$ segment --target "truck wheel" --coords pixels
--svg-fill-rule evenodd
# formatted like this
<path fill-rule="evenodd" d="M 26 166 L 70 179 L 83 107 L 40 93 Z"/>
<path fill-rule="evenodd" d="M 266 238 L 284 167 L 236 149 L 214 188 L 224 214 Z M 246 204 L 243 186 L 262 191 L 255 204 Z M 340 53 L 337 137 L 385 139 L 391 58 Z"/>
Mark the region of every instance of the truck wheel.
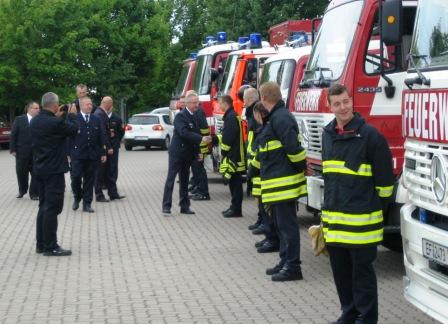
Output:
<path fill-rule="evenodd" d="M 400 234 L 398 233 L 387 233 L 389 234 L 384 234 L 383 241 L 382 245 L 387 248 L 393 251 L 398 252 L 402 252 L 402 238 Z"/>
<path fill-rule="evenodd" d="M 128 151 L 132 151 L 132 147 L 133 149 L 132 145 L 125 145 L 125 150 Z"/>
<path fill-rule="evenodd" d="M 5 150 L 9 149 L 9 143 L 2 143 L 1 145 L 0 143 L 1 148 Z"/>
<path fill-rule="evenodd" d="M 168 135 L 165 139 L 164 144 L 163 142 L 162 148 L 163 150 L 167 150 L 170 144 L 170 138 Z"/>

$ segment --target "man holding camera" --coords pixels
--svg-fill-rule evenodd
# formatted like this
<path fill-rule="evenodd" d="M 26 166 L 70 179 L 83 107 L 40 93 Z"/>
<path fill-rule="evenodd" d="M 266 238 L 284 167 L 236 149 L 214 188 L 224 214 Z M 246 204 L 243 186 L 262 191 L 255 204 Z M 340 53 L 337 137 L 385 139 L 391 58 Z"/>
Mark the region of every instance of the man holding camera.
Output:
<path fill-rule="evenodd" d="M 100 121 L 96 116 L 91 114 L 93 104 L 89 97 L 84 97 L 79 100 L 80 108 L 80 113 L 77 115 L 79 127 L 77 134 L 70 138 L 68 144 L 69 149 L 68 152 L 71 162 L 72 189 L 74 194 L 73 210 L 78 210 L 81 199 L 83 200 L 83 212 L 93 213 L 94 211 L 91 207 L 93 196 L 93 189 L 96 170 L 98 166 L 98 161 L 106 162 L 105 141 L 105 134 Z"/>
<path fill-rule="evenodd" d="M 43 94 L 42 101 L 42 111 L 35 117 L 31 120 L 30 129 L 32 141 L 34 161 L 33 169 L 38 184 L 39 198 L 39 208 L 37 217 L 36 236 L 37 241 L 36 250 L 37 253 L 42 253 L 47 256 L 64 256 L 71 255 L 71 251 L 63 249 L 58 245 L 57 238 L 57 230 L 58 224 L 57 217 L 61 212 L 63 208 L 65 184 L 64 174 L 69 170 L 66 152 L 66 141 L 68 137 L 75 135 L 78 130 L 78 124 L 76 118 L 76 108 L 73 104 L 66 113 L 59 106 L 59 98 L 57 94 L 50 92 Z"/>

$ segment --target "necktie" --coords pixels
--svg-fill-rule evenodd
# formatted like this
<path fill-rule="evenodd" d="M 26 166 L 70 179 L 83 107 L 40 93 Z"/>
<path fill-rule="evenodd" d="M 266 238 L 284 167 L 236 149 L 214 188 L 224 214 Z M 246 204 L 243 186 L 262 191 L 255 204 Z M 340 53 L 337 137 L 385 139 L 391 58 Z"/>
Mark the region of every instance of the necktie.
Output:
<path fill-rule="evenodd" d="M 86 124 L 87 123 L 89 123 L 89 115 L 85 115 Z"/>

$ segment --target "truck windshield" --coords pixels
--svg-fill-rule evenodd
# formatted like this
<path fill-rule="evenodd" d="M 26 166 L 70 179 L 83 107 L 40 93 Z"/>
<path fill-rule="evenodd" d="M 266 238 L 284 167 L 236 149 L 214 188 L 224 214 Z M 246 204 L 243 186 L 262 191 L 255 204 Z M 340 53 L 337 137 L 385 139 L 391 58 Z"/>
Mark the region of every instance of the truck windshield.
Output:
<path fill-rule="evenodd" d="M 198 57 L 197 61 L 196 72 L 193 81 L 193 89 L 200 95 L 206 95 L 210 93 L 211 71 L 212 55 L 203 55 Z"/>
<path fill-rule="evenodd" d="M 234 77 L 238 55 L 230 55 L 228 59 L 225 67 L 223 79 L 220 85 L 219 93 L 223 95 L 228 93 L 232 85 Z"/>
<path fill-rule="evenodd" d="M 428 68 L 448 65 L 448 21 L 446 18 L 448 15 L 448 1 L 444 0 L 423 0 L 419 2 L 414 33 L 415 36 L 411 46 L 411 53 L 417 68 Z"/>
<path fill-rule="evenodd" d="M 191 65 L 189 63 L 185 63 L 182 68 L 182 70 L 176 87 L 174 91 L 173 97 L 176 98 L 180 98 L 184 89 L 186 81 L 190 68 Z"/>
<path fill-rule="evenodd" d="M 340 78 L 346 62 L 352 43 L 363 5 L 363 1 L 359 0 L 346 3 L 329 10 L 325 13 L 319 33 L 315 42 L 313 48 L 307 68 L 305 72 L 304 80 L 320 80 L 322 76 L 326 79 L 336 80 Z"/>
<path fill-rule="evenodd" d="M 286 102 L 289 96 L 289 92 L 294 74 L 296 64 L 294 60 L 281 60 L 277 61 L 270 62 L 264 65 L 263 72 L 260 84 L 270 81 L 276 82 L 280 87 L 282 95 L 282 99 Z"/>

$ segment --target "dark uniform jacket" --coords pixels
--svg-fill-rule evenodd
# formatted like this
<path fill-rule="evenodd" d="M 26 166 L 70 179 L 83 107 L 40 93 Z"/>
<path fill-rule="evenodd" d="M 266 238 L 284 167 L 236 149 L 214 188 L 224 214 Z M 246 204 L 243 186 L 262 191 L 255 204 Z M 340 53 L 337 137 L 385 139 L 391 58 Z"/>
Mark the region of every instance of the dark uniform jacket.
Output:
<path fill-rule="evenodd" d="M 254 117 L 253 112 L 254 105 L 258 102 L 254 102 L 253 104 L 246 108 L 246 112 L 245 115 L 247 123 L 247 129 L 248 133 L 247 142 L 247 159 L 250 160 L 254 158 L 256 145 L 255 142 L 256 137 L 258 134 L 257 130 L 259 130 L 261 126 L 258 124 Z"/>
<path fill-rule="evenodd" d="M 73 114 L 67 114 L 66 117 L 57 117 L 50 111 L 43 109 L 38 115 L 31 120 L 30 129 L 32 139 L 33 155 L 33 164 L 34 174 L 43 176 L 47 175 L 64 173 L 69 170 L 66 151 L 66 141 L 67 137 L 75 135 L 78 130 L 77 116 Z"/>
<path fill-rule="evenodd" d="M 106 150 L 108 150 L 112 148 L 112 146 L 110 136 L 110 127 L 109 118 L 106 112 L 100 107 L 98 107 L 92 114 L 100 119 L 103 131 L 104 131 Z"/>
<path fill-rule="evenodd" d="M 199 152 L 199 146 L 202 140 L 202 136 L 200 134 L 200 130 L 197 125 L 195 117 L 186 109 L 184 109 L 175 115 L 174 124 L 173 138 L 169 148 L 169 154 L 175 157 L 186 160 L 192 160 L 196 157 Z"/>
<path fill-rule="evenodd" d="M 304 175 L 304 171 L 306 167 L 306 153 L 300 145 L 298 137 L 298 128 L 296 120 L 286 108 L 283 101 L 279 101 L 269 113 L 267 122 L 257 140 L 259 146 L 256 155 L 254 167 L 259 167 L 261 180 L 261 194 L 263 203 L 272 204 L 295 200 L 307 194 L 306 180 Z"/>
<path fill-rule="evenodd" d="M 105 146 L 105 133 L 102 127 L 100 119 L 97 116 L 90 114 L 88 123 L 87 124 L 82 114 L 78 112 L 77 117 L 79 127 L 77 133 L 68 139 L 68 153 L 72 160 L 99 160 L 101 156 L 106 155 Z"/>
<path fill-rule="evenodd" d="M 206 136 L 210 135 L 210 132 L 205 114 L 202 108 L 198 108 L 198 109 L 194 114 L 194 116 L 196 120 L 196 125 L 199 129 L 202 136 Z M 209 147 L 207 143 L 200 142 L 200 153 L 205 154 L 209 153 Z"/>
<path fill-rule="evenodd" d="M 121 141 L 124 135 L 123 125 L 122 124 L 122 120 L 118 114 L 114 112 L 112 112 L 112 114 L 110 118 L 109 117 L 110 138 L 111 145 L 114 150 L 119 148 L 120 146 Z"/>
<path fill-rule="evenodd" d="M 322 210 L 322 217 L 324 228 L 324 236 L 327 244 L 334 245 L 363 246 L 377 244 L 382 241 L 383 231 L 382 198 L 392 197 L 394 181 L 391 152 L 385 139 L 375 128 L 368 124 L 359 114 L 355 113 L 354 117 L 344 128 L 344 133 L 339 135 L 336 129 L 336 120 L 334 120 L 325 127 L 322 138 L 322 155 L 324 183 L 324 202 Z"/>
<path fill-rule="evenodd" d="M 233 108 L 229 108 L 224 114 L 223 118 L 222 137 L 220 146 L 223 159 L 221 162 L 220 171 L 225 177 L 229 174 L 237 172 L 240 173 L 244 173 L 246 169 L 244 144 L 243 140 L 241 123 L 240 119 L 235 112 Z M 229 165 L 225 166 L 227 162 Z"/>
<path fill-rule="evenodd" d="M 16 158 L 21 159 L 30 159 L 32 156 L 32 144 L 30 131 L 28 118 L 27 113 L 23 115 L 19 116 L 15 119 L 11 132 L 10 147 L 10 152 L 16 152 Z"/>

